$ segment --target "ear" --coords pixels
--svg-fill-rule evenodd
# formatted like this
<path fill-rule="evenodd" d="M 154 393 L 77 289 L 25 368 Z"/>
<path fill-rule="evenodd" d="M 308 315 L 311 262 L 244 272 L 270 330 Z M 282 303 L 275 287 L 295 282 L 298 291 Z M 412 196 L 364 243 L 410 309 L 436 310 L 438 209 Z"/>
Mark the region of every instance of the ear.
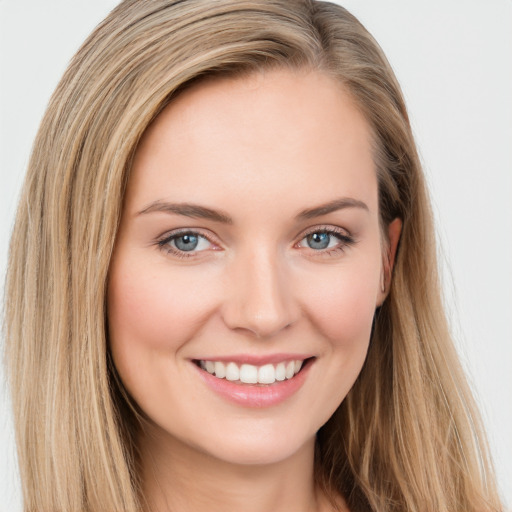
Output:
<path fill-rule="evenodd" d="M 400 218 L 396 218 L 388 225 L 387 232 L 387 244 L 383 252 L 383 258 L 381 272 L 381 288 L 379 292 L 378 302 L 377 306 L 381 306 L 388 294 L 391 282 L 396 253 L 402 229 L 402 221 Z"/>

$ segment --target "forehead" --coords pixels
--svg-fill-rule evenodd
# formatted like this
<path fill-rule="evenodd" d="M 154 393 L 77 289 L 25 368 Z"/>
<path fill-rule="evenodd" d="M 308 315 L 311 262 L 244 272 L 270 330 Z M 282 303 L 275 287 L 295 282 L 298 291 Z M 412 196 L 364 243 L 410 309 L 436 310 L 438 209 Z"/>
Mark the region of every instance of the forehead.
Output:
<path fill-rule="evenodd" d="M 166 107 L 147 130 L 137 150 L 128 189 L 127 205 L 136 208 L 158 199 L 217 202 L 239 197 L 247 209 L 249 201 L 264 209 L 276 200 L 276 191 L 281 191 L 279 200 L 283 206 L 302 198 L 314 204 L 339 195 L 354 196 L 368 203 L 370 208 L 377 208 L 377 189 L 370 130 L 368 124 L 343 86 L 321 72 L 301 70 L 272 70 L 235 78 L 216 78 L 197 83 L 182 93 Z"/>

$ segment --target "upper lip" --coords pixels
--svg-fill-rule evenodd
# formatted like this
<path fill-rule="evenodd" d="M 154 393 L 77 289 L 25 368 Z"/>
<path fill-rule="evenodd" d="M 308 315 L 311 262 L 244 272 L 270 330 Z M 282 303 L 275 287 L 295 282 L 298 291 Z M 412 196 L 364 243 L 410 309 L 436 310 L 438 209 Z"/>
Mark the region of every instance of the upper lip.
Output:
<path fill-rule="evenodd" d="M 238 354 L 223 356 L 213 355 L 204 357 L 194 358 L 195 361 L 216 361 L 228 363 L 228 362 L 232 362 L 240 364 L 250 364 L 256 366 L 261 366 L 267 364 L 275 364 L 286 361 L 294 360 L 298 360 L 302 361 L 314 357 L 312 354 L 284 353 L 278 353 L 274 354 L 261 355 L 247 354 Z"/>

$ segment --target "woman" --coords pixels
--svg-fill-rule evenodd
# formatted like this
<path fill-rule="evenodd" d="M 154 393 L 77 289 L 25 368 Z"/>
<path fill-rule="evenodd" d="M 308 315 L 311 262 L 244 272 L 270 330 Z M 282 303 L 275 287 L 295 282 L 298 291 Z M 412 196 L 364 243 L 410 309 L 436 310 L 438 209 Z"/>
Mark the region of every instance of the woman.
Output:
<path fill-rule="evenodd" d="M 7 290 L 7 348 L 26 510 L 345 510 L 500 510 L 477 414 L 449 338 L 439 296 L 430 209 L 400 89 L 380 49 L 361 25 L 341 7 L 318 2 L 130 2 L 121 3 L 80 49 L 54 95 L 36 141 L 13 236 Z"/>

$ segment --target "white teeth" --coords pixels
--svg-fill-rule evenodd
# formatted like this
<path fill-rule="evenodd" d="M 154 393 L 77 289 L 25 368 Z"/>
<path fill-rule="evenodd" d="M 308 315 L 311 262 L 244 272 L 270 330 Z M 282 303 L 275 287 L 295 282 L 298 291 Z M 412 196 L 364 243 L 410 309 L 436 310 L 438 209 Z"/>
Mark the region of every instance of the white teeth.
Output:
<path fill-rule="evenodd" d="M 238 381 L 248 384 L 272 384 L 278 381 L 283 381 L 291 378 L 299 372 L 303 364 L 304 360 L 294 360 L 286 362 L 281 362 L 275 365 L 271 364 L 266 364 L 260 367 L 249 364 L 243 364 L 240 366 L 233 362 L 223 363 L 225 362 L 206 360 L 199 360 L 199 366 L 204 370 L 220 379 L 224 378 L 230 381 Z"/>
<path fill-rule="evenodd" d="M 295 366 L 294 361 L 291 361 L 287 363 L 286 368 L 286 372 L 285 374 L 287 379 L 289 379 L 293 377 L 294 375 L 294 370 Z"/>
<path fill-rule="evenodd" d="M 258 367 L 248 364 L 243 364 L 240 368 L 240 376 L 239 378 L 241 382 L 254 384 L 258 382 Z"/>
<path fill-rule="evenodd" d="M 225 378 L 226 376 L 226 368 L 224 363 L 220 362 L 215 362 L 214 365 L 215 371 L 215 375 L 219 378 Z"/>
<path fill-rule="evenodd" d="M 227 364 L 226 369 L 226 374 L 225 378 L 230 381 L 235 381 L 239 380 L 240 375 L 240 371 L 238 367 L 235 363 L 231 362 Z"/>
<path fill-rule="evenodd" d="M 286 377 L 286 370 L 285 363 L 280 363 L 276 366 L 275 377 L 277 381 L 284 381 Z"/>
<path fill-rule="evenodd" d="M 264 384 L 271 384 L 275 382 L 276 378 L 276 370 L 272 364 L 268 364 L 259 368 L 258 373 L 258 382 Z"/>

